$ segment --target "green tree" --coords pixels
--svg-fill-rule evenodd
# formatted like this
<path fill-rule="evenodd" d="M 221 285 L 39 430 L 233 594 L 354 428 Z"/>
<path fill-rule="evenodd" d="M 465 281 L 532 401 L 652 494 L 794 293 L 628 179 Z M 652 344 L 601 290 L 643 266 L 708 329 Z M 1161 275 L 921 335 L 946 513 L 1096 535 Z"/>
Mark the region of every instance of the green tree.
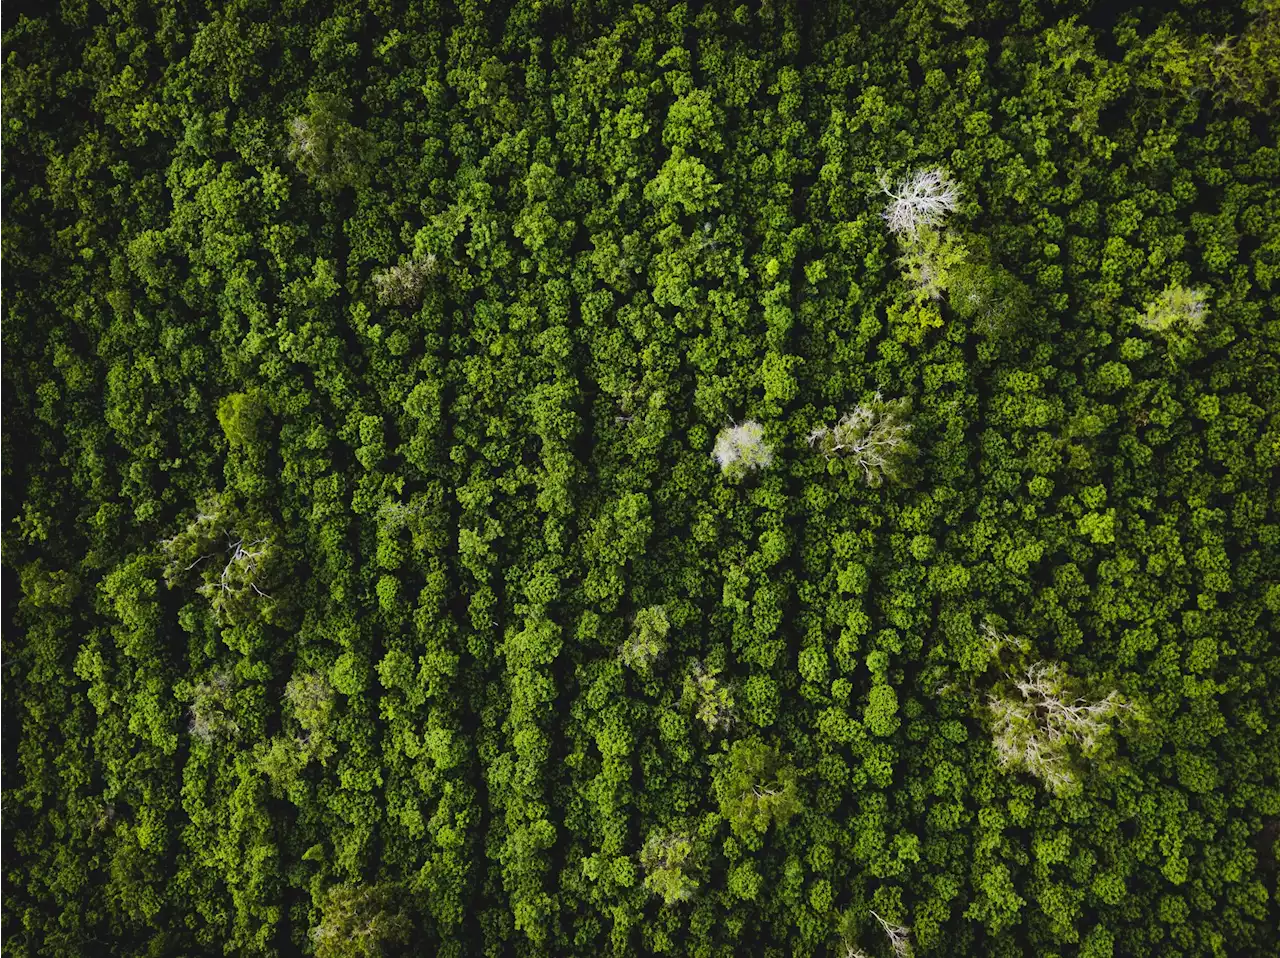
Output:
<path fill-rule="evenodd" d="M 654 664 L 664 652 L 669 625 L 665 607 L 655 604 L 637 612 L 631 634 L 623 645 L 620 653 L 623 664 L 646 676 L 650 674 Z"/>
<path fill-rule="evenodd" d="M 219 402 L 217 412 L 218 420 L 229 443 L 233 446 L 255 446 L 259 441 L 259 431 L 268 411 L 259 392 L 255 390 L 247 392 L 233 393 L 226 396 Z"/>
<path fill-rule="evenodd" d="M 330 888 L 323 898 L 319 921 L 309 932 L 317 958 L 379 958 L 408 943 L 413 933 L 413 924 L 405 913 L 397 888 L 385 883 L 369 885 L 345 883 Z"/>
<path fill-rule="evenodd" d="M 732 725 L 735 716 L 733 691 L 729 685 L 717 678 L 718 670 L 704 668 L 700 663 L 696 663 L 685 680 L 682 696 L 683 704 L 693 709 L 698 719 L 711 731 L 726 729 Z"/>
<path fill-rule="evenodd" d="M 307 112 L 294 117 L 288 124 L 289 157 L 313 185 L 323 192 L 335 192 L 349 186 L 360 186 L 366 183 L 376 158 L 377 144 L 370 134 L 353 126 L 349 121 L 351 103 L 340 95 L 312 91 L 306 98 Z"/>
<path fill-rule="evenodd" d="M 1207 316 L 1207 296 L 1204 291 L 1186 288 L 1176 284 L 1171 284 L 1149 303 L 1138 324 L 1165 338 L 1178 334 L 1193 334 L 1204 326 Z"/>
<path fill-rule="evenodd" d="M 699 882 L 691 873 L 695 865 L 695 848 L 693 840 L 685 834 L 674 832 L 654 832 L 649 837 L 640 853 L 640 862 L 645 874 L 644 885 L 651 892 L 661 897 L 666 906 L 691 899 L 699 886 Z"/>
<path fill-rule="evenodd" d="M 721 759 L 715 775 L 715 790 L 721 811 L 736 835 L 758 837 L 764 835 L 771 823 L 782 827 L 800 810 L 797 770 L 783 759 L 778 752 L 757 739 L 736 741 Z"/>

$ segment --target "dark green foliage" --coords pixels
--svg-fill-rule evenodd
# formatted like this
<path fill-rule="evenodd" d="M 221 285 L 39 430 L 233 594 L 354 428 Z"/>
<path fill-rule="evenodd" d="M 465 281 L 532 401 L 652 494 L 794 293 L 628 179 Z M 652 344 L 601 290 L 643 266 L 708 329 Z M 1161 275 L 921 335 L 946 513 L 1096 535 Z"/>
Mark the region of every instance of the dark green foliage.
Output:
<path fill-rule="evenodd" d="M 1280 947 L 1275 860 L 1280 829 L 1280 320 L 1277 2 L 641 0 L 353 0 L 108 3 L 72 0 L 4 9 L 2 481 L 5 956 L 599 955 L 782 956 L 1273 956 Z"/>
<path fill-rule="evenodd" d="M 233 393 L 223 398 L 219 403 L 217 411 L 218 420 L 229 443 L 233 446 L 251 446 L 259 441 L 259 429 L 266 412 L 260 396 L 255 393 Z"/>
<path fill-rule="evenodd" d="M 379 958 L 384 955 L 404 952 L 400 947 L 410 942 L 414 928 L 396 901 L 394 891 L 385 885 L 363 886 L 339 885 L 329 889 L 322 902 L 319 922 L 311 928 L 310 935 L 317 958 Z"/>
<path fill-rule="evenodd" d="M 324 192 L 333 192 L 349 186 L 363 185 L 369 178 L 372 164 L 376 162 L 377 148 L 376 140 L 366 131 L 360 130 L 349 122 L 351 105 L 344 96 L 313 91 L 306 98 L 306 112 L 292 118 L 288 125 L 289 144 L 288 155 L 313 186 Z"/>

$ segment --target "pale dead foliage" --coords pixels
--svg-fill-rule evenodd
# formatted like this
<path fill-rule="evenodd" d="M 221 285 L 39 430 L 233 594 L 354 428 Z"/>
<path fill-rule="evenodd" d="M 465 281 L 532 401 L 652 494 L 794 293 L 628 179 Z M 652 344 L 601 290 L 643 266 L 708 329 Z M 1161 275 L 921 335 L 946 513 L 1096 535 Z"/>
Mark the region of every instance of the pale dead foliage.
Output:
<path fill-rule="evenodd" d="M 725 427 L 718 435 L 712 455 L 724 475 L 742 475 L 751 470 L 768 468 L 773 460 L 772 451 L 764 439 L 763 426 L 754 420 L 747 420 L 741 423 Z"/>

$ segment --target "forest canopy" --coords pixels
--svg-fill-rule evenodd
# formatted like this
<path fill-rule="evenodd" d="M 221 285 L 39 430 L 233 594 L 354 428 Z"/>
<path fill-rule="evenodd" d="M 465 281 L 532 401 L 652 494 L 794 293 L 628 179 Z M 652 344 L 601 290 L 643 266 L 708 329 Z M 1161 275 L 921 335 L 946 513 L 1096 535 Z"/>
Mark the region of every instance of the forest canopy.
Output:
<path fill-rule="evenodd" d="M 1128 2 L 1097 0 L 642 0 L 64 0 L 3 10 L 3 154 L 3 934 L 6 956 L 600 956 L 1261 956 L 1280 954 L 1280 118 L 1280 0 Z"/>

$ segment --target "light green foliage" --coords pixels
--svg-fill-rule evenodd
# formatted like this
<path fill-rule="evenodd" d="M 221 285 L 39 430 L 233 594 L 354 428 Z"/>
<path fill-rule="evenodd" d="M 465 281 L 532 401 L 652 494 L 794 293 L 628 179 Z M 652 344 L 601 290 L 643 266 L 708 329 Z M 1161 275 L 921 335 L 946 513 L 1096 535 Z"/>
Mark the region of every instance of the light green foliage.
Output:
<path fill-rule="evenodd" d="M 286 686 L 285 697 L 302 731 L 301 742 L 306 756 L 324 762 L 335 749 L 327 734 L 334 710 L 333 689 L 327 677 L 318 672 L 306 672 L 293 677 Z"/>
<path fill-rule="evenodd" d="M 864 723 L 872 734 L 883 737 L 892 734 L 900 724 L 897 715 L 898 704 L 896 693 L 891 686 L 880 684 L 872 687 L 864 715 Z"/>
<path fill-rule="evenodd" d="M 298 727 L 298 731 L 275 736 L 260 752 L 257 765 L 278 788 L 287 794 L 308 762 L 315 760 L 324 765 L 336 750 L 330 727 L 334 710 L 334 690 L 327 677 L 320 672 L 303 672 L 291 678 L 285 689 L 285 700 Z"/>
<path fill-rule="evenodd" d="M 952 231 L 941 231 L 928 227 L 921 227 L 904 237 L 904 250 L 898 261 L 898 265 L 917 298 L 923 300 L 940 300 L 953 284 L 955 275 L 968 260 L 969 254 L 960 237 Z M 973 288 L 975 284 L 970 278 L 965 292 L 969 300 L 966 306 L 975 307 L 973 298 L 982 294 Z"/>
<path fill-rule="evenodd" d="M 756 674 L 749 677 L 743 685 L 743 712 L 745 717 L 755 725 L 765 727 L 773 725 L 778 720 L 781 703 L 781 696 L 776 682 L 764 675 Z"/>
<path fill-rule="evenodd" d="M 650 674 L 654 665 L 666 648 L 666 640 L 669 624 L 665 608 L 659 604 L 640 610 L 636 615 L 631 634 L 620 650 L 623 664 L 644 675 Z"/>
<path fill-rule="evenodd" d="M 251 446 L 259 442 L 259 430 L 267 411 L 262 398 L 255 392 L 248 393 L 233 393 L 226 396 L 219 402 L 217 414 L 219 422 L 228 441 L 234 446 Z"/>
<path fill-rule="evenodd" d="M 715 789 L 721 812 L 737 836 L 757 838 L 765 833 L 771 824 L 782 828 L 800 809 L 796 770 L 773 749 L 757 739 L 735 741 L 721 761 L 715 779 Z"/>
<path fill-rule="evenodd" d="M 716 183 L 709 169 L 697 158 L 686 154 L 682 148 L 676 146 L 653 180 L 646 185 L 644 191 L 646 197 L 660 212 L 661 217 L 667 221 L 674 220 L 681 212 L 687 216 L 697 216 L 711 209 L 722 187 Z"/>
<path fill-rule="evenodd" d="M 1280 4 L 1275 0 L 1247 0 L 1241 6 L 1244 16 L 1244 29 L 1238 34 L 1207 33 L 1185 37 L 1169 28 L 1163 28 L 1149 41 L 1153 60 L 1165 85 L 1183 95 L 1199 93 L 1207 89 L 1216 103 L 1273 113 L 1280 99 L 1280 82 L 1275 65 L 1280 58 Z"/>
<path fill-rule="evenodd" d="M 668 906 L 691 899 L 700 885 L 692 873 L 694 866 L 694 844 L 691 838 L 683 833 L 651 833 L 640 853 L 640 864 L 645 873 L 644 884 L 645 888 L 662 898 L 664 904 Z"/>
<path fill-rule="evenodd" d="M 682 695 L 682 702 L 693 709 L 698 720 L 702 722 L 709 731 L 726 730 L 733 724 L 735 716 L 733 690 L 727 683 L 717 678 L 717 670 L 705 668 L 696 662 L 693 669 L 685 679 Z"/>
<path fill-rule="evenodd" d="M 284 736 L 276 736 L 260 748 L 257 757 L 257 766 L 281 793 L 286 793 L 296 783 L 300 774 L 308 762 L 308 754 L 299 742 Z"/>
<path fill-rule="evenodd" d="M 1174 284 L 1167 287 L 1148 305 L 1138 324 L 1164 337 L 1179 333 L 1186 334 L 1198 332 L 1207 320 L 1207 297 L 1204 291 L 1187 288 Z"/>

